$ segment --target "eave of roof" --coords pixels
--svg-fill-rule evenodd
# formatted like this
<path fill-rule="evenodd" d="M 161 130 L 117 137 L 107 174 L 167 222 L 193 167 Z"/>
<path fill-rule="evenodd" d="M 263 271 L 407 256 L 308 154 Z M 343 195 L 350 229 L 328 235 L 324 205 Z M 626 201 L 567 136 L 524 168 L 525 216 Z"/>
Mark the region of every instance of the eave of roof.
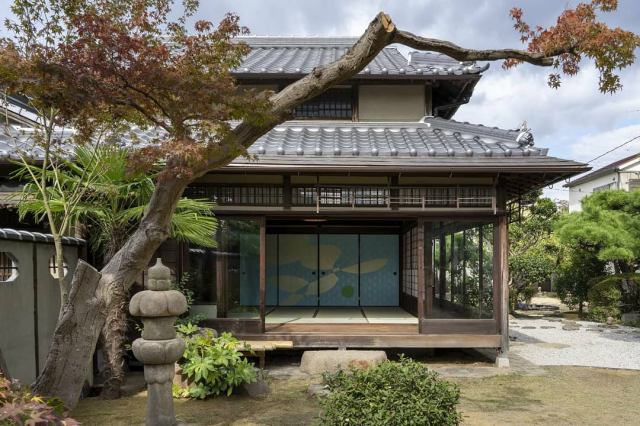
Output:
<path fill-rule="evenodd" d="M 546 149 L 531 146 L 532 137 L 519 130 L 508 130 L 431 117 L 426 117 L 418 122 L 389 123 L 306 121 L 291 121 L 278 126 L 257 140 L 249 149 L 250 158 L 240 157 L 224 168 L 229 171 L 310 171 L 391 172 L 524 173 L 540 173 L 561 174 L 568 177 L 588 170 L 588 166 L 582 163 L 548 156 Z"/>
<path fill-rule="evenodd" d="M 596 170 L 579 177 L 576 180 L 566 183 L 563 187 L 571 188 L 576 186 L 593 180 L 602 176 L 604 176 L 610 173 L 616 173 L 622 170 L 621 166 L 625 165 L 624 164 L 634 160 L 640 161 L 640 154 L 634 154 L 624 158 L 611 163 Z"/>

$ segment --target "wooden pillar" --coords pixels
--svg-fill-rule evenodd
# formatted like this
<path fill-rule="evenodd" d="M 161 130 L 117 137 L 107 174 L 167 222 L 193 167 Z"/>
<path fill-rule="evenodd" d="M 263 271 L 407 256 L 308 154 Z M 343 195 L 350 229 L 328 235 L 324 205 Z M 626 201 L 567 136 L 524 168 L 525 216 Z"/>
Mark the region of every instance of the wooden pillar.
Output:
<path fill-rule="evenodd" d="M 259 294 L 261 329 L 263 333 L 265 332 L 266 294 L 266 220 L 263 216 L 260 220 L 259 243 Z"/>
<path fill-rule="evenodd" d="M 439 261 L 439 280 L 440 292 L 439 290 L 440 298 L 440 305 L 442 305 L 442 301 L 446 300 L 446 238 L 441 225 L 440 228 L 440 233 L 439 237 L 440 241 L 439 248 L 440 252 Z"/>
<path fill-rule="evenodd" d="M 484 281 L 484 226 L 481 224 L 478 231 L 478 251 L 479 249 L 478 258 L 479 263 L 478 268 L 479 279 L 478 294 L 479 294 L 478 301 L 478 314 L 479 318 L 482 318 L 483 308 Z"/>
<path fill-rule="evenodd" d="M 424 242 L 425 233 L 424 218 L 420 217 L 417 222 L 417 295 L 418 299 L 417 303 L 419 330 L 420 334 L 422 331 L 422 321 L 425 317 L 425 261 L 425 240 Z"/>
<path fill-rule="evenodd" d="M 433 249 L 433 223 L 429 222 L 425 227 L 425 252 L 426 274 L 426 297 L 425 316 L 428 318 L 432 316 L 434 289 L 434 272 Z"/>
<path fill-rule="evenodd" d="M 222 225 L 218 228 L 217 235 L 218 235 L 216 252 L 216 289 L 217 317 L 220 318 L 227 318 L 227 290 L 229 277 L 228 274 L 228 258 L 226 252 L 226 242 L 225 233 L 221 231 L 225 226 L 224 221 L 220 221 Z"/>
<path fill-rule="evenodd" d="M 501 352 L 506 353 L 509 348 L 509 328 L 508 323 L 509 305 L 508 270 L 508 232 L 507 215 L 498 217 L 494 235 L 494 269 L 493 273 L 494 281 L 494 309 L 501 337 Z"/>
<path fill-rule="evenodd" d="M 466 269 L 467 265 L 467 250 L 466 237 L 467 233 L 465 228 L 462 233 L 462 243 L 461 247 L 462 263 L 461 289 L 462 299 L 462 303 L 465 310 L 467 309 L 466 287 L 467 273 Z"/>
<path fill-rule="evenodd" d="M 451 236 L 451 242 L 450 249 L 451 247 L 450 260 L 450 273 L 451 295 L 450 300 L 453 304 L 455 301 L 455 296 L 457 291 L 456 280 L 455 268 L 457 265 L 457 257 L 458 251 L 455 244 L 455 233 L 456 232 L 452 231 Z"/>

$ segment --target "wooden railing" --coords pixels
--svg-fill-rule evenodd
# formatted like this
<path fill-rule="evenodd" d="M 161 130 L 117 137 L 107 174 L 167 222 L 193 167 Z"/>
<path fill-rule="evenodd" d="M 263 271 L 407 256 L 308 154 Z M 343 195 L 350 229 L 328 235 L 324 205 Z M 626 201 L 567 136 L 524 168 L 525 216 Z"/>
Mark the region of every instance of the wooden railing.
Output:
<path fill-rule="evenodd" d="M 321 209 L 342 208 L 398 208 L 421 209 L 441 208 L 462 209 L 469 208 L 496 209 L 495 188 L 484 186 L 435 187 L 427 186 L 420 187 L 386 186 L 295 185 L 291 187 L 290 207 L 314 207 L 318 213 Z M 208 198 L 222 206 L 268 206 L 273 207 L 284 206 L 285 195 L 283 186 L 224 186 L 200 185 L 187 188 L 184 194 L 192 198 Z"/>

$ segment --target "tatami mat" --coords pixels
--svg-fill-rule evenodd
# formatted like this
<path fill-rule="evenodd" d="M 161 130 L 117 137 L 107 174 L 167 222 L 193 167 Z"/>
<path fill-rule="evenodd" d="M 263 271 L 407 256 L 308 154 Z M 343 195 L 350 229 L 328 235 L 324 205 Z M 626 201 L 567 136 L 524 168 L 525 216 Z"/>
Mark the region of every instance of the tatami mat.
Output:
<path fill-rule="evenodd" d="M 276 307 L 267 314 L 265 321 L 268 324 L 287 324 L 291 323 L 298 324 L 364 324 L 368 323 L 375 324 L 417 324 L 417 318 L 412 315 L 400 307 L 367 307 L 363 308 L 355 307 Z"/>

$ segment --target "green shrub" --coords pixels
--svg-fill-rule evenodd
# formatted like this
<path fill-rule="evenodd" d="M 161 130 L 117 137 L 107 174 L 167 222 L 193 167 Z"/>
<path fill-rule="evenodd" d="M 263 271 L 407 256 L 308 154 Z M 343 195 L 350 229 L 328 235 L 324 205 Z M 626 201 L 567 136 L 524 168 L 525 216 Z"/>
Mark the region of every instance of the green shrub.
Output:
<path fill-rule="evenodd" d="M 0 373 L 0 425 L 63 425 L 67 426 L 80 425 L 74 419 L 67 417 L 68 413 L 61 400 L 56 398 L 45 398 L 32 395 L 27 387 L 19 385 L 15 382 L 10 382 Z"/>
<path fill-rule="evenodd" d="M 320 422 L 325 425 L 365 425 L 369 426 L 416 425 L 458 425 L 462 415 L 456 410 L 460 395 L 457 385 L 440 379 L 437 373 L 429 370 L 422 364 L 401 356 L 400 362 L 386 361 L 373 368 L 365 369 L 353 369 L 349 372 L 342 371 L 325 375 L 325 381 L 331 392 L 321 403 L 323 410 Z"/>
<path fill-rule="evenodd" d="M 620 309 L 620 305 L 622 297 L 622 293 L 620 289 L 620 277 L 610 276 L 592 285 L 588 291 L 589 309 L 588 318 L 594 321 L 605 322 L 609 316 L 619 321 L 621 314 Z"/>
<path fill-rule="evenodd" d="M 245 383 L 250 383 L 256 381 L 256 369 L 242 354 L 238 349 L 240 342 L 229 333 L 224 333 L 217 338 L 211 330 L 197 328 L 191 324 L 186 324 L 178 327 L 178 330 L 185 340 L 186 348 L 183 357 L 179 362 L 182 373 L 186 378 L 187 383 L 186 387 L 174 386 L 174 396 L 181 397 L 204 399 L 210 396 L 225 394 L 230 396 L 235 388 Z"/>

